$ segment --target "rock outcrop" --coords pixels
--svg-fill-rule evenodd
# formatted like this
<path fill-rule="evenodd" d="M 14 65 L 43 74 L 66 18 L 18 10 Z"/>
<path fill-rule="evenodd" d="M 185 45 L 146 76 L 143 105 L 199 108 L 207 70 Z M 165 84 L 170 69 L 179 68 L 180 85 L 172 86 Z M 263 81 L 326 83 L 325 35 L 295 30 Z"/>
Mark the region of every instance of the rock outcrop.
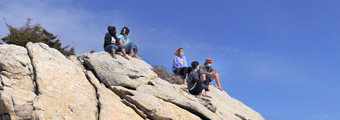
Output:
<path fill-rule="evenodd" d="M 32 114 L 33 119 L 96 119 L 98 111 L 97 106 L 97 100 L 95 90 L 86 77 L 83 71 L 75 64 L 55 49 L 50 48 L 44 44 L 37 44 L 29 43 L 26 45 L 29 55 L 32 59 L 32 64 L 34 68 L 35 74 L 35 80 L 37 84 L 37 97 L 34 102 L 33 106 L 34 110 Z"/>
<path fill-rule="evenodd" d="M 26 47 L 11 45 L 0 45 L 0 120 L 19 120 L 28 119 L 43 120 L 47 119 L 88 120 L 129 120 L 150 119 L 189 120 L 196 119 L 229 120 L 241 120 L 245 119 L 260 120 L 264 119 L 260 114 L 245 105 L 239 101 L 231 97 L 224 91 L 218 90 L 215 86 L 210 85 L 212 98 L 207 98 L 201 99 L 188 93 L 186 86 L 182 85 L 172 84 L 160 78 L 152 70 L 152 66 L 141 60 L 133 58 L 127 60 L 118 55 L 117 59 L 113 59 L 110 54 L 105 52 L 89 53 L 84 54 L 67 58 L 58 51 L 42 43 L 28 43 Z"/>
<path fill-rule="evenodd" d="M 36 96 L 35 92 L 36 84 L 34 80 L 34 73 L 33 68 L 31 64 L 31 60 L 28 55 L 26 48 L 18 46 L 12 45 L 0 45 L 0 80 L 1 84 L 0 85 L 0 119 L 30 119 L 31 114 L 33 110 L 33 101 L 35 100 Z"/>

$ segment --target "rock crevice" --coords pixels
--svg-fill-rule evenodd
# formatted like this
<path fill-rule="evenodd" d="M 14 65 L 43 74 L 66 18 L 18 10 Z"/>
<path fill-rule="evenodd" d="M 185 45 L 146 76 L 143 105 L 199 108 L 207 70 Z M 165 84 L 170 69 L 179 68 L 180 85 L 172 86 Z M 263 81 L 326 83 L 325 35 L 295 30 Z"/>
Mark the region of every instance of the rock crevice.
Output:
<path fill-rule="evenodd" d="M 35 68 L 33 64 L 32 58 L 33 58 L 31 54 L 28 52 L 26 53 L 28 53 L 28 57 L 30 58 L 31 63 L 30 63 L 32 66 L 32 73 L 31 77 L 33 84 L 34 82 L 35 88 L 34 93 L 37 95 L 39 95 L 39 86 L 36 81 L 36 72 Z M 27 47 L 26 50 L 28 51 Z"/>

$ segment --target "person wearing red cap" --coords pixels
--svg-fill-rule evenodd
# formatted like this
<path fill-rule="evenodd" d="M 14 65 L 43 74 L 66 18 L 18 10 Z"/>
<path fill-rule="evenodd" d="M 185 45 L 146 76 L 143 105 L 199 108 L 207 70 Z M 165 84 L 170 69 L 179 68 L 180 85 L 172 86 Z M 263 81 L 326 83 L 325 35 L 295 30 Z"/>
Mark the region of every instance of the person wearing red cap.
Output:
<path fill-rule="evenodd" d="M 209 83 L 215 79 L 216 79 L 216 82 L 218 86 L 218 89 L 222 90 L 220 83 L 220 81 L 218 73 L 216 73 L 216 72 L 211 65 L 212 63 L 212 59 L 209 57 L 208 57 L 205 62 L 205 63 L 200 66 L 199 71 L 201 79 L 205 81 L 203 81 L 203 86 L 205 90 L 205 92 L 204 96 L 209 97 L 210 97 L 207 93 L 207 91 L 210 91 L 209 87 Z"/>

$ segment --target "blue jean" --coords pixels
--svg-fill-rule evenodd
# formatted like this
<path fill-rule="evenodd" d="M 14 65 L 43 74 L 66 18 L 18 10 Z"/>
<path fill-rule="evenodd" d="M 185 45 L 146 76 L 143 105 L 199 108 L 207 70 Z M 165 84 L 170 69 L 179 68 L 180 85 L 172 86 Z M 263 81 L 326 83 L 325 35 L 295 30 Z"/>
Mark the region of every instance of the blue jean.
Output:
<path fill-rule="evenodd" d="M 130 51 L 132 48 L 135 53 L 138 52 L 137 45 L 133 44 L 135 43 L 130 42 L 129 43 L 125 45 L 126 54 L 130 54 Z M 131 52 L 131 54 L 132 54 L 132 53 Z"/>
<path fill-rule="evenodd" d="M 112 51 L 121 52 L 121 51 L 125 49 L 126 48 L 122 45 L 118 45 L 118 51 L 117 51 L 116 46 L 115 44 L 111 44 L 107 46 L 103 49 L 106 51 L 111 53 Z"/>

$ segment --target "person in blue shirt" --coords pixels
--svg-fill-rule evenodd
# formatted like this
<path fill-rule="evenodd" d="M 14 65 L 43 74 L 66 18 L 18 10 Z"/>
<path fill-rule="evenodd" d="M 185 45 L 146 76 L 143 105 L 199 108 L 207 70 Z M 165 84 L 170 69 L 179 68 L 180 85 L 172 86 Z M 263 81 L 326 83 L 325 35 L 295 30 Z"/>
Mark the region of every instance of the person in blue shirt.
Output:
<path fill-rule="evenodd" d="M 126 51 L 126 54 L 130 54 L 131 57 L 134 57 L 138 59 L 142 59 L 138 56 L 138 50 L 137 45 L 131 42 L 130 41 L 128 37 L 127 37 L 129 33 L 130 29 L 129 31 L 129 28 L 125 27 L 123 27 L 119 36 L 118 35 L 118 39 L 122 42 L 120 44 L 124 46 Z M 133 53 L 134 51 L 134 55 Z"/>
<path fill-rule="evenodd" d="M 178 48 L 174 53 L 173 64 L 172 69 L 173 73 L 177 74 L 175 75 L 180 75 L 184 81 L 185 86 L 187 83 L 186 75 L 192 71 L 191 67 L 188 67 L 186 57 L 184 55 L 184 49 L 182 48 Z"/>
<path fill-rule="evenodd" d="M 118 52 L 122 52 L 124 54 L 124 58 L 128 59 L 127 55 L 126 55 L 124 46 L 121 45 L 116 35 L 116 28 L 113 26 L 108 26 L 108 33 L 105 34 L 104 41 L 104 50 L 107 52 L 112 53 L 112 57 L 116 59 L 115 53 Z"/>

